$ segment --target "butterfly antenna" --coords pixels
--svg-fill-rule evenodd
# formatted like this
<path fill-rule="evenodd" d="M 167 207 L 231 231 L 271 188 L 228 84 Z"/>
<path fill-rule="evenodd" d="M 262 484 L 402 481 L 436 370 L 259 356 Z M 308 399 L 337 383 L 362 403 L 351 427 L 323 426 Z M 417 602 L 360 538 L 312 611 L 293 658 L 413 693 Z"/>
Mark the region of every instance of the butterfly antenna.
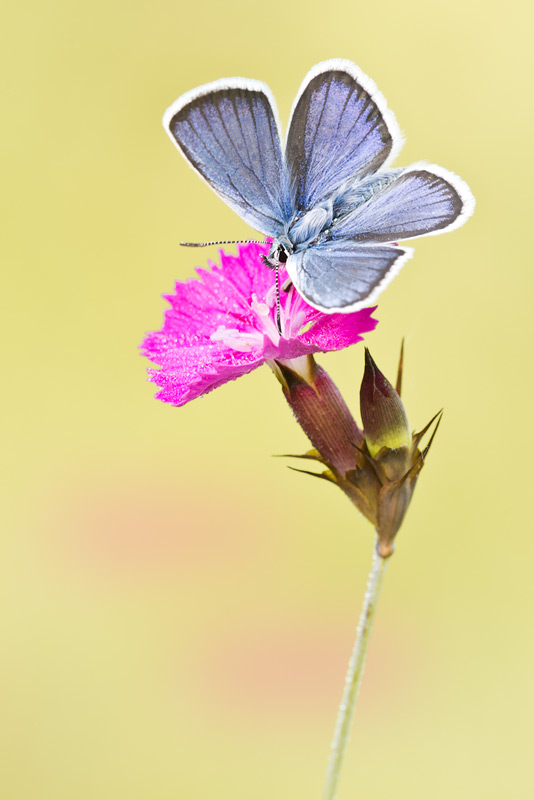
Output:
<path fill-rule="evenodd" d="M 226 244 L 245 243 L 250 243 L 265 244 L 265 241 L 251 240 L 224 240 L 220 241 L 215 241 L 195 243 L 185 242 L 180 242 L 180 246 L 191 247 L 203 247 Z"/>
<path fill-rule="evenodd" d="M 280 299 L 280 294 L 279 271 L 279 267 L 278 264 L 275 268 L 275 276 L 276 298 L 276 322 L 278 331 L 281 336 L 282 334 L 281 322 Z"/>

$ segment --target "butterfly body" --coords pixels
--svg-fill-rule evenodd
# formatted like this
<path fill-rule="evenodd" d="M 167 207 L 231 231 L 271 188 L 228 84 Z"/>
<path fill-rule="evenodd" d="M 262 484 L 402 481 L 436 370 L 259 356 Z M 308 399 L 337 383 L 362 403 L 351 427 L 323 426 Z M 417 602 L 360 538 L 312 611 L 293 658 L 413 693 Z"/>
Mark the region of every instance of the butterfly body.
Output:
<path fill-rule="evenodd" d="M 269 253 L 266 258 L 271 266 L 276 266 L 278 257 L 282 254 L 282 260 L 277 263 L 285 263 L 290 255 L 318 244 L 335 241 L 336 225 L 345 216 L 356 208 L 369 200 L 379 191 L 393 181 L 402 170 L 389 171 L 360 182 L 351 181 L 347 184 L 342 185 L 334 194 L 315 207 L 296 217 L 287 225 L 283 236 L 274 239 Z"/>
<path fill-rule="evenodd" d="M 404 169 L 392 169 L 389 165 L 402 146 L 402 137 L 394 116 L 373 83 L 350 61 L 334 60 L 315 66 L 304 80 L 293 107 L 285 148 L 282 144 L 276 109 L 270 90 L 261 82 L 236 79 L 212 83 L 181 96 L 166 112 L 163 123 L 175 145 L 215 192 L 249 224 L 274 240 L 264 261 L 272 268 L 284 264 L 297 290 L 313 306 L 328 313 L 349 312 L 372 303 L 413 252 L 390 243 L 458 227 L 471 213 L 475 203 L 464 181 L 439 167 L 420 164 Z"/>

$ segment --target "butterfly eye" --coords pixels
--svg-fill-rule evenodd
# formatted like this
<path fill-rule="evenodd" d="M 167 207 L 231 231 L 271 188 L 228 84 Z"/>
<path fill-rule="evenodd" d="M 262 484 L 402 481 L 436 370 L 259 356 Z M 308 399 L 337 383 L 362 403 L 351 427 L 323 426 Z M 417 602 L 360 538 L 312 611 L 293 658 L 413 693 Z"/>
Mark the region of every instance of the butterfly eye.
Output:
<path fill-rule="evenodd" d="M 280 245 L 277 252 L 277 256 L 279 263 L 286 263 L 289 256 L 289 254 L 283 245 Z"/>

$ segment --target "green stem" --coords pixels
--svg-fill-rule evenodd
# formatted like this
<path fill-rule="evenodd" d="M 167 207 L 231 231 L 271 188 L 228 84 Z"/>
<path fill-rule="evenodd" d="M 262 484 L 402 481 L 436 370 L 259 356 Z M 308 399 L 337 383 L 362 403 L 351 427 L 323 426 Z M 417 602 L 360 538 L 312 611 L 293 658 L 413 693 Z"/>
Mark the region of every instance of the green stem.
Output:
<path fill-rule="evenodd" d="M 340 705 L 331 749 L 323 800 L 335 800 L 337 792 L 337 786 L 343 759 L 350 735 L 350 731 L 358 692 L 364 670 L 366 653 L 376 607 L 382 584 L 388 559 L 381 557 L 375 548 L 363 606 L 357 628 L 356 640 L 348 668 L 342 701 Z"/>

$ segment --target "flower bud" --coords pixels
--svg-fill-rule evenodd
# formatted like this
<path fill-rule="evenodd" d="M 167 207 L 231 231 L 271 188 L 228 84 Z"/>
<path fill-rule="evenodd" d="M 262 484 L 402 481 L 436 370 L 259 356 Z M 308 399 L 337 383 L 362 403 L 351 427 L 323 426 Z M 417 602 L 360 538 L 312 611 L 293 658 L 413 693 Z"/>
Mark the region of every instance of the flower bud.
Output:
<path fill-rule="evenodd" d="M 282 385 L 285 396 L 297 420 L 322 460 L 337 477 L 342 478 L 354 465 L 358 446 L 363 445 L 363 436 L 335 384 L 323 368 L 317 365 L 311 354 L 302 358 L 275 362 L 272 367 Z"/>
<path fill-rule="evenodd" d="M 437 430 L 441 417 L 441 411 L 419 432 L 411 435 L 407 416 L 400 397 L 403 355 L 401 351 L 396 390 L 380 371 L 366 349 L 364 375 L 361 386 L 360 399 L 363 433 L 358 429 L 331 379 L 316 364 L 308 365 L 310 378 L 307 382 L 302 375 L 295 373 L 295 365 L 277 363 L 284 380 L 284 392 L 299 422 L 311 440 L 315 449 L 300 457 L 320 462 L 328 468 L 325 472 L 311 474 L 337 484 L 361 513 L 374 525 L 377 533 L 377 551 L 382 558 L 388 558 L 394 552 L 394 541 L 410 503 L 418 477 Z M 434 422 L 436 423 L 428 444 L 419 450 L 421 441 Z"/>
<path fill-rule="evenodd" d="M 374 457 L 385 447 L 394 450 L 411 447 L 411 434 L 407 416 L 399 395 L 392 385 L 381 372 L 366 347 L 365 352 L 365 370 L 360 391 L 360 407 L 365 439 L 370 455 Z"/>

